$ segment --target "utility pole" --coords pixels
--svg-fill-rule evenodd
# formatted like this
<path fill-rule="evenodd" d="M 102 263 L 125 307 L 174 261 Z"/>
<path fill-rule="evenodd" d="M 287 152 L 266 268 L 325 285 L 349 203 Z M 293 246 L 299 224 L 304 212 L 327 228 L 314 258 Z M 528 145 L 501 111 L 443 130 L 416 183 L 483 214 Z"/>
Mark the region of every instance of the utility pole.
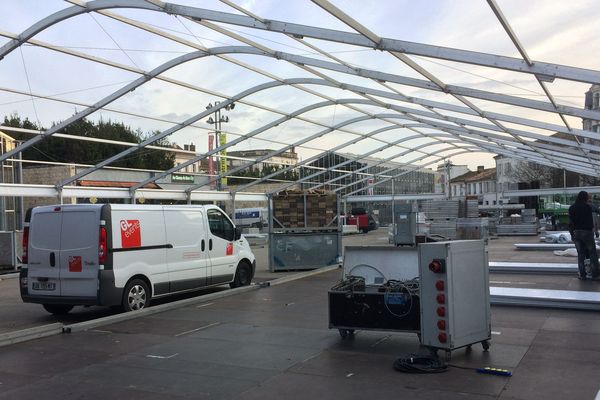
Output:
<path fill-rule="evenodd" d="M 214 125 L 215 141 L 215 147 L 219 147 L 227 143 L 226 135 L 222 131 L 222 123 L 229 123 L 229 117 L 221 114 L 221 109 L 217 109 L 214 113 L 206 122 L 209 124 Z M 217 190 L 222 191 L 223 184 L 227 184 L 226 178 L 222 176 L 227 170 L 227 159 L 224 157 L 227 151 L 223 150 L 218 152 L 216 159 L 218 167 L 218 173 L 221 177 L 217 182 Z M 225 106 L 225 110 L 229 111 L 235 109 L 235 104 L 232 103 Z M 212 103 L 209 103 L 205 109 L 209 109 L 213 107 Z M 215 101 L 215 106 L 219 104 L 219 101 Z"/>

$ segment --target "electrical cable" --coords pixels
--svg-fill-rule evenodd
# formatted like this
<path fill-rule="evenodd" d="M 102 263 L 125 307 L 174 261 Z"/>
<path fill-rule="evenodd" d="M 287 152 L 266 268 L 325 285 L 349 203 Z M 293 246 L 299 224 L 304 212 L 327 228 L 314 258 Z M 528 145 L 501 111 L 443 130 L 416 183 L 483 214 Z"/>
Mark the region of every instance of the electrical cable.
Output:
<path fill-rule="evenodd" d="M 413 354 L 407 356 L 398 358 L 393 364 L 394 369 L 400 372 L 415 374 L 438 373 L 442 373 L 448 371 L 448 364 L 436 356 L 425 356 Z"/>
<path fill-rule="evenodd" d="M 413 296 L 418 296 L 419 292 L 419 283 L 418 278 L 413 278 L 413 279 L 404 281 L 396 280 L 388 280 L 384 286 L 386 289 L 384 293 L 384 305 L 390 314 L 398 318 L 403 318 L 410 314 L 413 306 Z M 389 304 L 390 293 L 397 293 L 402 294 L 404 289 L 406 304 L 409 304 L 408 310 L 401 314 L 396 314 L 390 309 Z"/>

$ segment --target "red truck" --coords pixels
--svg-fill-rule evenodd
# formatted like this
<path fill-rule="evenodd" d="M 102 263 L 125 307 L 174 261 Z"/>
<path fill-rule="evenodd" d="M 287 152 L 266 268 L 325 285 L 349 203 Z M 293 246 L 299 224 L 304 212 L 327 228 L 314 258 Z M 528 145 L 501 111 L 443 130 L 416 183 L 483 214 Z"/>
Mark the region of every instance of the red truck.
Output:
<path fill-rule="evenodd" d="M 345 220 L 345 225 L 356 225 L 359 231 L 365 233 L 378 228 L 377 224 L 375 220 L 372 215 L 365 210 L 361 208 L 355 208 L 357 209 L 352 209 L 350 215 L 347 216 Z"/>

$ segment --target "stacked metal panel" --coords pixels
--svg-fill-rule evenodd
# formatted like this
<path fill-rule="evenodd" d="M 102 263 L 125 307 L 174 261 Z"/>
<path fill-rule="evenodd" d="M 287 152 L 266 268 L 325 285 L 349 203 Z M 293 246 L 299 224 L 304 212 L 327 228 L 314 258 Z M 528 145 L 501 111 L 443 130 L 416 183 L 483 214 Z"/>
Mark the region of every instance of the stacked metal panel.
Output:
<path fill-rule="evenodd" d="M 459 200 L 430 200 L 422 203 L 421 209 L 426 215 L 427 219 L 431 219 L 433 220 L 438 219 L 459 218 Z"/>
<path fill-rule="evenodd" d="M 457 238 L 462 240 L 477 239 L 486 239 L 488 236 L 488 218 L 459 218 L 456 220 Z"/>
<path fill-rule="evenodd" d="M 537 235 L 538 231 L 537 224 L 500 224 L 496 226 L 497 235 L 500 236 L 523 235 Z"/>
<path fill-rule="evenodd" d="M 525 224 L 530 223 L 537 223 L 536 210 L 534 209 L 523 209 L 521 212 L 521 222 Z"/>
<path fill-rule="evenodd" d="M 429 234 L 438 235 L 451 239 L 479 239 L 488 237 L 487 229 L 488 223 L 486 218 L 484 222 L 479 217 L 478 204 L 477 200 L 432 200 L 421 203 L 421 211 L 425 213 L 427 220 L 430 224 Z M 460 220 L 465 232 L 457 233 L 458 223 Z M 469 219 L 474 219 L 474 222 L 468 222 Z M 481 230 L 485 230 L 484 234 Z"/>
<path fill-rule="evenodd" d="M 442 220 L 443 219 L 432 220 L 430 228 L 430 234 L 439 235 L 445 237 L 449 239 L 457 239 L 457 226 L 456 221 L 458 219 L 454 218 L 450 219 Z"/>
<path fill-rule="evenodd" d="M 477 200 L 468 200 L 466 201 L 467 205 L 466 214 L 463 215 L 467 218 L 478 218 L 479 216 L 479 205 Z"/>

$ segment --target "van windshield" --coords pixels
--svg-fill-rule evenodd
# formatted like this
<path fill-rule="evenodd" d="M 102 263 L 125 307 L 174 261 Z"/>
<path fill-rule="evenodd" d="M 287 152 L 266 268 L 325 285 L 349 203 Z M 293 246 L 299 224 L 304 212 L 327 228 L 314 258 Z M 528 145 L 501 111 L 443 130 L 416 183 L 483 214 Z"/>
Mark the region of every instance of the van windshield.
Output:
<path fill-rule="evenodd" d="M 225 215 L 218 210 L 214 209 L 210 209 L 207 213 L 208 217 L 209 225 L 211 233 L 216 236 L 226 240 L 233 241 L 234 239 L 234 229 L 233 225 Z"/>

